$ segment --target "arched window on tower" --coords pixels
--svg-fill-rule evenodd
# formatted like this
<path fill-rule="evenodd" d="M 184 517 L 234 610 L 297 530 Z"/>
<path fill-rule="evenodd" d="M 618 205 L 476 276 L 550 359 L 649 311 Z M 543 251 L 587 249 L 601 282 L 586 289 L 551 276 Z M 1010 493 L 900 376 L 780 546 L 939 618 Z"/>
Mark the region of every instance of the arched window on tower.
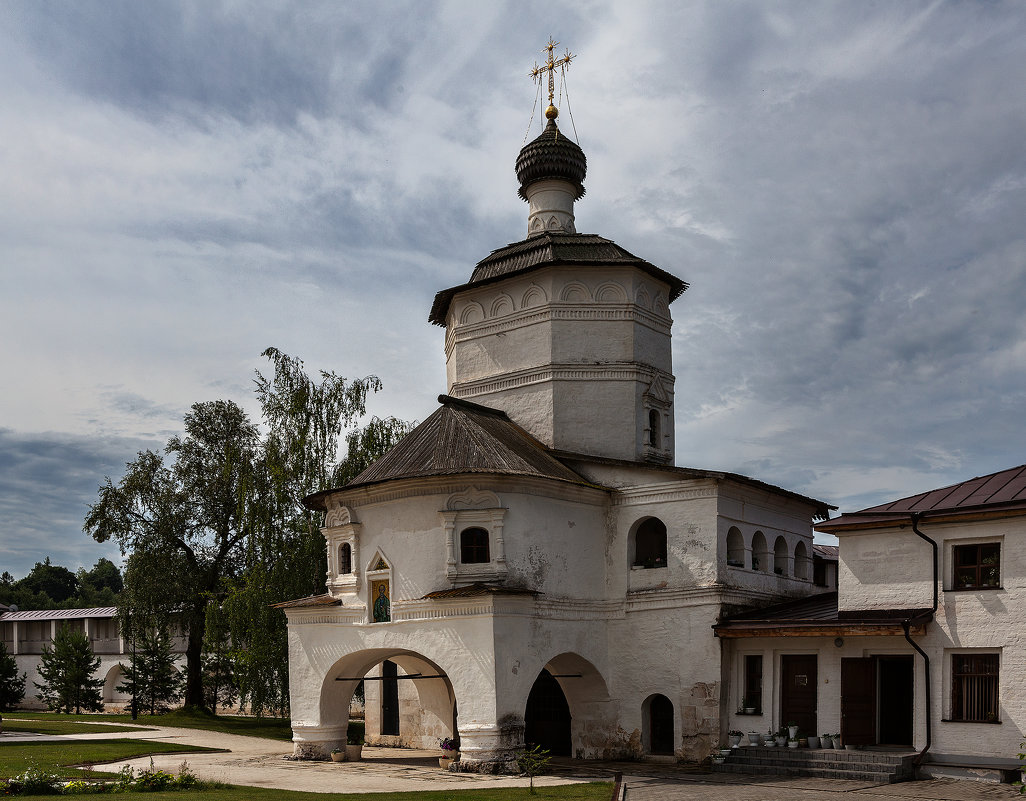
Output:
<path fill-rule="evenodd" d="M 655 449 L 661 447 L 660 436 L 660 416 L 658 410 L 650 409 L 648 415 L 648 421 L 649 425 L 648 432 L 648 444 Z"/>
<path fill-rule="evenodd" d="M 460 535 L 460 561 L 464 564 L 490 563 L 489 546 L 489 534 L 484 528 L 472 527 L 463 530 Z"/>
<path fill-rule="evenodd" d="M 353 573 L 352 566 L 352 546 L 348 543 L 344 543 L 339 547 L 338 564 L 338 571 L 340 575 L 349 574 Z"/>
<path fill-rule="evenodd" d="M 635 534 L 635 545 L 633 565 L 648 568 L 656 568 L 667 567 L 667 532 L 665 524 L 657 518 L 647 518 L 638 527 Z"/>

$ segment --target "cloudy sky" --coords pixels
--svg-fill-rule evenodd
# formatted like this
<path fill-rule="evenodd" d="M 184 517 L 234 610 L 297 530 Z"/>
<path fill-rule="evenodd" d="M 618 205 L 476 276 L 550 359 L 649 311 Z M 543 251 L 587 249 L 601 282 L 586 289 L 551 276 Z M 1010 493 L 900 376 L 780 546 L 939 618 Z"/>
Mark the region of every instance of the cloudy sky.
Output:
<path fill-rule="evenodd" d="M 527 75 L 550 34 L 578 55 L 566 78 L 576 131 L 589 160 L 588 194 L 576 207 L 578 231 L 601 234 L 692 283 L 673 307 L 678 464 L 737 471 L 854 509 L 1026 462 L 1026 80 L 1026 8 L 1019 2 L 441 2 L 57 2 L 2 0 L 0 4 L 0 284 L 0 567 L 21 577 L 43 556 L 76 568 L 112 552 L 81 533 L 82 519 L 105 474 L 117 479 L 138 450 L 163 444 L 192 402 L 229 397 L 254 410 L 250 378 L 269 344 L 350 377 L 376 373 L 385 382 L 372 411 L 423 420 L 444 388 L 443 332 L 425 320 L 435 290 L 464 282 L 478 259 L 526 234 L 526 205 L 517 197 L 513 163 L 528 131 L 536 91 Z"/>

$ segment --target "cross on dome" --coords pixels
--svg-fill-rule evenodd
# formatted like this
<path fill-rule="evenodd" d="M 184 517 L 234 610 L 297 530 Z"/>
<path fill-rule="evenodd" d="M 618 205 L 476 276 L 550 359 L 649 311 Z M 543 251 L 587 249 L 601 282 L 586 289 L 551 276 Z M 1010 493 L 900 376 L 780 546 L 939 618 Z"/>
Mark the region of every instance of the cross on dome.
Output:
<path fill-rule="evenodd" d="M 549 103 L 545 113 L 547 119 L 555 119 L 558 115 L 558 110 L 554 105 L 554 74 L 557 68 L 564 71 L 574 57 L 567 48 L 563 57 L 557 60 L 554 59 L 553 50 L 559 44 L 550 36 L 548 43 L 542 52 L 547 52 L 547 61 L 541 66 L 535 65 L 529 74 L 536 83 L 541 80 L 541 76 L 547 72 L 548 86 L 548 99 Z"/>

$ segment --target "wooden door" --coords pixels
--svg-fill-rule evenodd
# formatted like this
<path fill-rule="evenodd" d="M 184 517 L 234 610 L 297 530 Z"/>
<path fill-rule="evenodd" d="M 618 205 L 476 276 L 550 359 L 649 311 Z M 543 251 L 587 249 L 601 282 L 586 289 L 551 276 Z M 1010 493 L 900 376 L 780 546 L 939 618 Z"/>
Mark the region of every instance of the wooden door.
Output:
<path fill-rule="evenodd" d="M 877 743 L 876 726 L 876 700 L 877 666 L 876 659 L 872 657 L 866 658 L 841 658 L 841 731 L 843 743 L 847 745 L 872 745 Z"/>
<path fill-rule="evenodd" d="M 879 656 L 878 660 L 879 723 L 878 740 L 880 744 L 912 746 L 913 742 L 914 678 L 914 662 L 912 656 Z"/>
<path fill-rule="evenodd" d="M 782 655 L 781 660 L 781 721 L 784 726 L 793 723 L 797 724 L 803 735 L 817 734 L 817 703 L 818 681 L 817 657 L 814 653 L 807 655 Z"/>

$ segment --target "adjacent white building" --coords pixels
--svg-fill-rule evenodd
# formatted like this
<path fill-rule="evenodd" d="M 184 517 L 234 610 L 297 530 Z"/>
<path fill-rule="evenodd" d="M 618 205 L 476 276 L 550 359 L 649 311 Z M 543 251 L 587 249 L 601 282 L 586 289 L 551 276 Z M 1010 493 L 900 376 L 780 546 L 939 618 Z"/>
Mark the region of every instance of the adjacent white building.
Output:
<path fill-rule="evenodd" d="M 995 778 L 1019 765 L 1013 758 L 1026 736 L 1026 641 L 1022 621 L 1026 597 L 1026 466 L 1021 466 L 821 522 L 816 528 L 839 537 L 839 592 L 738 614 L 716 627 L 723 644 L 729 728 L 745 731 L 774 729 L 794 719 L 808 733 L 841 733 L 845 744 L 903 746 L 921 753 L 922 772 L 935 775 L 963 774 Z"/>

